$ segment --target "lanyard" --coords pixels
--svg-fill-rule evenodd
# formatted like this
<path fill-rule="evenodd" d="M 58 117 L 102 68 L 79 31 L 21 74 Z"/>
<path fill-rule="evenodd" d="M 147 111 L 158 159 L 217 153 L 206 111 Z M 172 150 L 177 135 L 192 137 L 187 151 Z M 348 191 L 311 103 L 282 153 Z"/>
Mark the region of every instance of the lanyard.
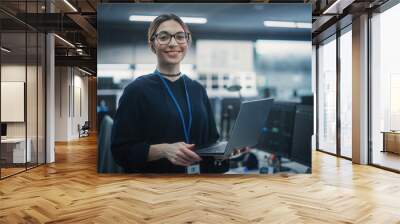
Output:
<path fill-rule="evenodd" d="M 186 125 L 181 107 L 179 105 L 173 93 L 164 77 L 162 77 L 162 76 L 158 70 L 157 71 L 156 69 L 155 74 L 159 76 L 165 87 L 168 93 L 173 101 L 175 105 L 181 120 L 184 133 L 185 137 L 185 141 L 188 145 L 190 141 L 190 131 L 192 123 L 192 114 L 190 100 L 185 80 L 185 77 L 182 77 L 183 79 L 186 96 L 187 106 L 188 106 L 189 118 L 189 123 L 186 127 Z"/>

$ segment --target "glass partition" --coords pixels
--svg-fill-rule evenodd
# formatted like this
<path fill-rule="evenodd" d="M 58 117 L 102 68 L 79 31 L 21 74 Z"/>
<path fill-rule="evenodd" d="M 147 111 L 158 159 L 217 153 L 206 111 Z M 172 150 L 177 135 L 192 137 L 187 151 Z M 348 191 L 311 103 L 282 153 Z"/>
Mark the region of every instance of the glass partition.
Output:
<path fill-rule="evenodd" d="M 45 142 L 45 108 L 46 90 L 45 92 L 46 86 L 45 81 L 46 81 L 45 77 L 46 54 L 45 47 L 46 43 L 45 34 L 41 33 L 38 33 L 38 56 L 37 73 L 38 71 L 37 78 L 37 89 L 38 93 L 37 98 L 38 105 L 37 106 L 37 127 L 38 131 L 37 136 L 37 161 L 39 165 L 45 163 L 46 154 L 45 147 L 46 147 Z"/>
<path fill-rule="evenodd" d="M 26 49 L 26 34 L 24 30 L 23 32 L 10 32 L 8 33 L 2 32 L 1 37 L 1 85 L 1 104 L 0 108 L 1 112 L 2 134 L 1 147 L 1 175 L 4 177 L 26 170 L 26 161 L 30 162 L 31 152 L 27 147 L 30 144 L 26 142 L 26 100 L 26 91 L 27 87 L 26 82 L 27 69 L 26 62 L 27 54 Z"/>
<path fill-rule="evenodd" d="M 336 84 L 336 40 L 334 35 L 327 41 L 319 45 L 318 52 L 318 108 L 319 112 L 318 123 L 318 149 L 327 152 L 336 154 Z"/>
<path fill-rule="evenodd" d="M 38 90 L 37 86 L 38 82 L 38 68 L 37 64 L 38 60 L 38 56 L 37 55 L 38 51 L 37 47 L 38 37 L 37 33 L 32 31 L 27 31 L 27 53 L 28 51 L 27 60 L 27 96 L 26 100 L 27 108 L 26 106 L 27 114 L 27 142 L 28 146 L 27 150 L 31 150 L 30 157 L 27 164 L 28 169 L 37 165 L 37 159 L 38 155 L 37 151 L 38 147 L 37 134 L 38 130 L 37 129 L 38 115 L 37 106 Z"/>
<path fill-rule="evenodd" d="M 340 149 L 341 155 L 348 158 L 352 158 L 352 36 L 351 27 L 340 36 L 340 123 Z"/>
<path fill-rule="evenodd" d="M 398 61 L 398 53 L 400 50 L 400 43 L 399 45 L 400 34 L 398 31 L 398 21 L 400 21 L 400 4 L 398 4 L 380 14 L 376 14 L 371 18 L 372 32 L 372 56 L 371 91 L 371 107 L 370 116 L 371 124 L 372 156 L 372 163 L 376 165 L 396 170 L 400 170 L 400 102 L 399 98 L 400 94 L 400 64 Z"/>
<path fill-rule="evenodd" d="M 0 179 L 12 175 L 27 170 L 45 162 L 45 65 L 46 54 L 45 49 L 45 35 L 34 28 L 18 20 L 11 15 L 0 12 L 0 42 L 1 50 L 0 65 L 1 69 L 0 78 L 1 84 L 0 88 L 1 96 L 0 114 L 1 122 L 0 167 Z M 19 15 L 26 12 L 31 13 L 39 13 L 43 11 L 43 7 L 44 1 L 26 2 L 19 1 L 16 9 L 13 2 L 6 3 L 2 1 L 1 6 L 14 8 Z"/>

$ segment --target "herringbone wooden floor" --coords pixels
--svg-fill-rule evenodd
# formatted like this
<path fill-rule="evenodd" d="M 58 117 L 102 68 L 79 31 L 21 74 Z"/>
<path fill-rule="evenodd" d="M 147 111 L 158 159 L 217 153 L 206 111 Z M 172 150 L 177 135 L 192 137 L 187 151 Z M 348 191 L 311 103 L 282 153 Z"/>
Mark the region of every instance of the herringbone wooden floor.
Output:
<path fill-rule="evenodd" d="M 355 165 L 348 161 L 318 152 L 313 152 L 313 175 L 243 176 L 204 176 L 198 177 L 126 175 L 100 175 L 96 173 L 96 138 L 91 137 L 66 144 L 57 144 L 56 163 L 40 167 L 7 179 L 0 181 L 0 223 L 221 223 L 340 223 L 400 223 L 400 175 L 372 167 Z"/>

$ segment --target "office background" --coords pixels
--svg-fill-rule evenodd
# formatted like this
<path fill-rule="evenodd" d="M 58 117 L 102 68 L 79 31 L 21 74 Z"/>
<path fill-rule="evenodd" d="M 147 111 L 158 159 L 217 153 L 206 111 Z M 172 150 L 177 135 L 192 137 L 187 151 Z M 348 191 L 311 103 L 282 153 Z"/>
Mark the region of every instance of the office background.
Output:
<path fill-rule="evenodd" d="M 45 48 L 45 38 L 44 33 L 37 29 L 17 21 L 11 22 L 5 22 L 9 19 L 8 15 L 2 12 L 0 15 L 2 21 L 0 24 L 0 33 L 1 53 L 0 60 L 1 104 L 0 108 L 1 132 L 0 157 L 0 177 L 3 177 L 30 169 L 44 163 L 46 155 L 45 150 L 45 74 L 44 70 L 46 57 Z M 28 7 L 26 3 L 19 6 L 31 13 L 38 13 L 40 9 L 36 7 Z M 12 25 L 13 29 L 9 29 Z"/>
<path fill-rule="evenodd" d="M 312 68 L 317 74 L 317 133 L 316 146 L 317 150 L 355 161 L 360 160 L 360 153 L 353 149 L 358 147 L 359 136 L 352 136 L 357 127 L 352 124 L 362 125 L 363 135 L 362 141 L 368 141 L 370 145 L 362 148 L 367 150 L 362 159 L 362 163 L 367 163 L 378 167 L 396 171 L 400 170 L 399 155 L 400 106 L 398 98 L 400 91 L 400 71 L 396 56 L 399 49 L 397 41 L 400 36 L 395 24 L 400 18 L 400 4 L 390 6 L 371 11 L 369 19 L 362 18 L 370 24 L 366 36 L 371 42 L 364 42 L 369 52 L 359 55 L 368 55 L 369 60 L 360 60 L 368 67 L 368 76 L 355 77 L 354 74 L 359 68 L 355 66 L 353 49 L 358 50 L 358 41 L 353 33 L 359 34 L 361 25 L 353 21 L 347 16 L 341 19 L 341 25 L 336 32 L 323 32 L 319 37 L 314 39 L 313 60 L 319 65 Z M 362 95 L 357 97 L 357 91 L 362 91 Z M 352 110 L 355 104 L 357 111 Z M 366 120 L 357 121 L 360 117 Z M 359 108 L 365 108 L 360 113 Z M 355 98 L 357 102 L 352 102 Z M 361 101 L 362 105 L 358 105 Z"/>
<path fill-rule="evenodd" d="M 38 102 L 43 101 L 45 105 L 44 121 L 39 115 L 38 136 L 42 135 L 40 125 L 44 125 L 46 156 L 45 164 L 35 168 L 27 162 L 13 172 L 7 172 L 13 167 L 1 167 L 0 172 L 0 222 L 9 223 L 44 222 L 99 222 L 112 223 L 118 221 L 136 223 L 156 222 L 173 223 L 201 222 L 240 223 L 262 222 L 317 223 L 398 223 L 400 219 L 400 178 L 399 133 L 396 123 L 397 106 L 399 93 L 396 76 L 399 72 L 396 53 L 400 51 L 398 18 L 400 11 L 399 0 L 287 0 L 287 2 L 309 3 L 312 7 L 313 69 L 313 81 L 316 98 L 316 115 L 315 119 L 317 139 L 331 139 L 324 130 L 334 133 L 332 153 L 327 153 L 327 147 L 314 145 L 312 175 L 280 175 L 264 178 L 246 175 L 211 178 L 200 176 L 188 178 L 166 176 L 140 175 L 129 176 L 119 175 L 103 175 L 96 172 L 97 143 L 96 122 L 96 94 L 97 4 L 107 2 L 111 3 L 165 2 L 165 0 L 0 0 L 0 37 L 11 33 L 22 38 L 0 38 L 0 66 L 4 68 L 9 65 L 3 61 L 21 51 L 31 50 L 31 43 L 26 31 L 34 28 L 39 34 L 39 55 L 46 58 L 39 66 L 44 64 L 42 73 L 45 80 L 44 97 L 40 94 L 41 90 L 40 81 Z M 77 105 L 79 93 L 82 99 L 82 119 L 89 121 L 91 130 L 88 137 L 78 138 L 76 121 L 80 113 L 73 113 L 73 107 Z M 31 82 L 29 55 L 21 54 L 19 74 L 29 75 L 29 79 L 18 78 L 19 82 Z M 15 138 L 12 125 L 23 124 L 30 130 L 32 117 L 22 122 L 6 122 L 6 138 Z M 71 91 L 75 79 L 70 76 L 80 76 L 82 91 Z M 11 151 L 0 144 L 0 157 L 7 154 L 7 162 Z M 12 77 L 13 69 L 2 69 L 2 76 Z M 21 103 L 21 85 L 17 84 L 16 96 Z M 345 145 L 351 142 L 351 151 L 345 152 Z M 55 96 L 60 84 L 64 85 L 59 95 Z M 285 0 L 265 0 L 269 3 L 277 3 Z M 240 0 L 240 2 L 261 2 L 258 0 Z M 333 122 L 320 121 L 324 116 Z M 23 140 L 22 154 L 27 149 Z M 24 113 L 32 110 L 24 105 Z M 20 152 L 13 142 L 10 146 Z M 63 135 L 55 135 L 61 128 Z M 345 128 L 350 135 L 344 135 Z M 65 139 L 54 143 L 60 137 Z M 88 92 L 83 91 L 87 84 Z"/>
<path fill-rule="evenodd" d="M 309 172 L 311 164 L 311 135 L 313 130 L 312 117 L 313 94 L 311 70 L 311 6 L 302 4 L 230 4 L 104 4 L 98 7 L 98 96 L 97 100 L 98 124 L 101 124 L 104 115 L 114 116 L 121 95 L 125 86 L 136 78 L 154 71 L 156 59 L 154 54 L 148 49 L 146 36 L 149 22 L 130 21 L 130 16 L 135 15 L 155 16 L 165 13 L 174 13 L 179 16 L 188 17 L 206 18 L 207 22 L 203 24 L 188 23 L 194 40 L 181 66 L 182 72 L 201 83 L 206 89 L 212 104 L 219 131 L 222 137 L 227 137 L 232 126 L 240 105 L 239 95 L 245 100 L 269 97 L 274 98 L 277 103 L 270 117 L 269 126 L 276 131 L 274 137 L 266 136 L 269 140 L 264 139 L 263 143 L 268 150 L 255 154 L 259 163 L 255 166 L 262 166 L 261 162 L 268 163 L 265 156 L 271 159 L 269 153 L 274 153 L 287 164 L 296 162 L 291 161 L 292 142 L 295 137 L 295 122 L 303 118 L 295 119 L 296 115 L 308 120 L 310 135 L 307 139 L 301 153 L 293 154 L 293 158 L 298 157 L 298 162 L 291 171 L 300 173 Z M 228 91 L 229 87 L 241 85 L 241 91 Z M 225 115 L 228 107 L 233 107 L 229 117 Z M 307 105 L 303 109 L 295 105 Z M 267 22 L 279 22 L 271 25 Z M 104 133 L 100 125 L 100 134 Z M 242 172 L 239 168 L 234 172 Z"/>

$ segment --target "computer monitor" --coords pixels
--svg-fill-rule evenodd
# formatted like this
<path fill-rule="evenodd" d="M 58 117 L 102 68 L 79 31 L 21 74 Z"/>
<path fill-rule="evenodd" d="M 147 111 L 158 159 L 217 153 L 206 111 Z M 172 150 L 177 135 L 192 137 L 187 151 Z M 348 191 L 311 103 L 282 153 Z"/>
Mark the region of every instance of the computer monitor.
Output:
<path fill-rule="evenodd" d="M 2 138 L 3 136 L 7 136 L 7 124 L 5 123 L 1 123 L 1 134 Z"/>
<path fill-rule="evenodd" d="M 301 96 L 301 104 L 306 105 L 310 105 L 312 106 L 314 102 L 313 102 L 314 100 L 313 95 L 303 95 L 305 96 Z"/>
<path fill-rule="evenodd" d="M 271 109 L 265 125 L 263 129 L 264 130 L 260 136 L 257 148 L 264 151 L 288 158 L 290 158 L 291 154 L 292 144 L 292 138 L 296 108 L 296 103 L 288 102 L 275 102 Z"/>
<path fill-rule="evenodd" d="M 313 124 L 313 106 L 305 105 L 297 105 L 296 110 L 292 141 L 291 160 L 307 166 L 311 168 L 311 162 L 312 154 L 311 156 L 312 146 Z"/>

